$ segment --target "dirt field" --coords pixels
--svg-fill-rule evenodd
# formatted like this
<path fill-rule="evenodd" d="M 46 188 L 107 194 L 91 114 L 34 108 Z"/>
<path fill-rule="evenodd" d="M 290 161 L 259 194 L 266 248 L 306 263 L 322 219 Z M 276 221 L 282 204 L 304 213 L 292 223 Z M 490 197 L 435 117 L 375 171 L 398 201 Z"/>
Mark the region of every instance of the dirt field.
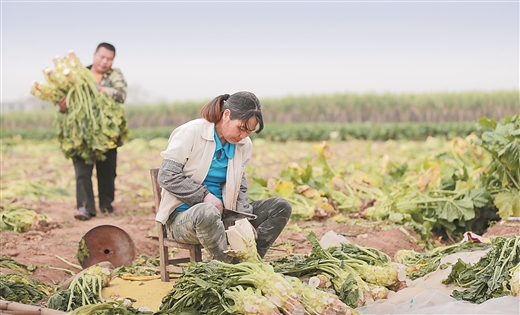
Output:
<path fill-rule="evenodd" d="M 75 272 L 79 271 L 59 259 L 58 256 L 72 263 L 79 264 L 76 258 L 79 241 L 89 230 L 97 226 L 106 224 L 118 226 L 130 235 L 135 245 L 136 254 L 158 255 L 158 240 L 149 236 L 155 233 L 155 223 L 153 211 L 146 215 L 129 215 L 121 202 L 115 204 L 117 215 L 113 217 L 100 215 L 88 221 L 77 221 L 71 216 L 74 203 L 70 202 L 40 202 L 41 211 L 54 218 L 60 218 L 47 227 L 38 227 L 25 233 L 3 232 L 0 243 L 2 255 L 9 256 L 22 263 L 40 266 L 30 277 L 44 282 L 48 284 L 56 285 L 70 277 L 70 273 L 44 266 L 68 269 Z M 267 253 L 267 259 L 273 259 L 293 253 L 307 254 L 311 248 L 306 238 L 306 231 L 313 230 L 320 239 L 326 232 L 331 230 L 349 239 L 352 243 L 364 245 L 378 249 L 393 257 L 394 253 L 401 249 L 412 249 L 420 251 L 420 247 L 408 236 L 399 229 L 392 229 L 384 230 L 378 225 L 368 223 L 351 226 L 343 224 L 312 221 L 296 223 L 302 230 L 298 232 L 284 232 L 274 245 L 287 241 L 292 241 L 294 245 L 284 250 L 275 247 Z M 492 227 L 485 236 L 508 235 L 518 235 L 519 225 L 509 224 L 498 224 Z M 294 227 L 294 221 L 288 224 Z M 11 270 L 0 270 L 5 273 Z M 178 255 L 185 254 L 181 251 Z"/>
<path fill-rule="evenodd" d="M 79 271 L 57 257 L 78 265 L 76 255 L 80 239 L 91 229 L 97 226 L 108 224 L 120 227 L 130 235 L 135 245 L 136 254 L 158 255 L 158 240 L 150 236 L 155 234 L 155 216 L 148 170 L 159 165 L 161 160 L 158 149 L 145 148 L 144 153 L 140 153 L 133 147 L 122 146 L 118 156 L 118 176 L 116 182 L 116 199 L 114 203 L 116 216 L 105 216 L 100 214 L 89 221 L 77 221 L 72 217 L 75 206 L 74 196 L 57 199 L 47 199 L 41 196 L 38 200 L 20 198 L 20 202 L 37 211 L 49 215 L 53 220 L 47 227 L 39 226 L 25 233 L 1 232 L 0 247 L 1 255 L 9 256 L 21 263 L 39 266 L 30 277 L 51 284 L 56 285 L 70 277 L 70 273 L 63 270 Z M 378 223 L 352 220 L 348 223 L 337 223 L 330 221 L 289 222 L 287 231 L 284 231 L 275 244 L 286 242 L 292 245 L 275 247 L 268 252 L 267 259 L 274 259 L 294 253 L 307 254 L 311 247 L 305 237 L 312 229 L 320 239 L 326 232 L 331 230 L 344 236 L 353 243 L 376 248 L 393 257 L 394 253 L 401 249 L 421 250 L 416 241 L 417 235 L 412 232 Z M 44 180 L 73 191 L 74 184 L 72 163 L 64 158 L 54 145 L 50 147 L 31 145 L 4 152 L 2 160 L 2 183 L 4 187 L 19 179 Z M 260 163 L 258 156 L 254 157 L 252 163 L 257 172 L 276 174 L 288 161 L 301 159 L 303 153 L 295 156 L 294 152 L 305 152 L 305 149 L 280 145 L 276 155 L 263 156 Z M 518 235 L 520 231 L 518 223 L 498 223 L 488 230 L 485 236 L 508 235 Z M 354 154 L 364 155 L 363 147 L 353 151 L 350 142 L 348 154 L 340 152 L 341 144 L 336 144 L 333 151 L 339 152 L 336 156 L 342 159 L 353 158 Z M 13 201 L 2 196 L 2 204 Z M 12 272 L 1 268 L 1 272 Z M 372 150 L 378 149 L 374 144 Z"/>

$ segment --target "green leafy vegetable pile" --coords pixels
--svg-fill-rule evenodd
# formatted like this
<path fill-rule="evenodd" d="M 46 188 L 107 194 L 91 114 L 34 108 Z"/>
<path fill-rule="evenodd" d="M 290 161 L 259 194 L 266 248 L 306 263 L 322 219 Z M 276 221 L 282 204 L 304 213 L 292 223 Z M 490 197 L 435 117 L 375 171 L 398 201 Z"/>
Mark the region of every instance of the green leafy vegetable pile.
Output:
<path fill-rule="evenodd" d="M 30 279 L 24 276 L 15 274 L 6 274 L 0 273 L 0 299 L 1 299 L 13 302 L 17 302 L 25 304 L 31 304 L 36 303 L 50 295 L 54 292 L 54 289 L 47 286 L 43 283 L 39 281 Z"/>
<path fill-rule="evenodd" d="M 408 267 L 406 269 L 407 278 L 414 280 L 436 270 L 439 266 L 442 258 L 454 253 L 471 251 L 484 250 L 491 248 L 491 244 L 469 241 L 466 242 L 454 244 L 453 245 L 438 247 L 426 253 L 419 253 L 413 250 L 399 250 L 394 257 L 395 261 Z"/>
<path fill-rule="evenodd" d="M 332 247 L 327 250 L 322 248 L 315 234 L 311 232 L 307 237 L 313 247 L 310 255 L 292 259 L 282 258 L 271 263 L 274 267 L 275 271 L 286 275 L 298 277 L 307 276 L 312 278 L 309 283 L 314 282 L 314 277 L 318 277 L 318 287 L 326 287 L 329 281 L 335 293 L 339 299 L 349 306 L 354 308 L 365 304 L 368 299 L 376 299 L 384 296 L 384 292 L 388 292 L 387 288 L 399 285 L 400 281 L 405 280 L 399 273 L 397 266 L 393 265 L 387 255 L 374 249 L 353 245 L 344 244 L 340 247 Z"/>
<path fill-rule="evenodd" d="M 275 272 L 271 265 L 261 262 L 244 262 L 236 264 L 229 264 L 214 260 L 208 263 L 190 263 L 183 271 L 182 275 L 175 283 L 172 290 L 163 298 L 160 310 L 155 314 L 243 314 L 247 315 L 308 314 L 335 314 L 340 315 L 357 314 L 357 312 L 340 301 L 335 295 L 304 284 L 297 278 L 288 278 L 279 273 Z"/>
<path fill-rule="evenodd" d="M 448 278 L 442 281 L 446 284 L 454 282 L 459 286 L 467 288 L 463 291 L 454 290 L 452 296 L 459 300 L 464 300 L 479 304 L 493 298 L 509 295 L 518 295 L 520 274 L 520 236 L 512 236 L 510 237 L 497 237 L 490 239 L 494 248 L 487 253 L 474 265 L 468 264 L 459 259 L 452 267 L 452 270 Z"/>
<path fill-rule="evenodd" d="M 482 175 L 481 179 L 484 187 L 492 194 L 494 203 L 501 218 L 506 220 L 511 216 L 520 216 L 520 115 L 515 115 L 512 117 L 508 115 L 504 118 L 502 122 L 497 122 L 493 119 L 481 118 L 478 125 L 484 130 L 480 139 L 475 140 L 475 143 L 483 148 L 492 155 L 492 159 L 487 167 L 487 171 Z"/>
<path fill-rule="evenodd" d="M 116 268 L 112 273 L 113 277 L 118 277 L 125 274 L 131 274 L 135 276 L 154 276 L 160 274 L 160 268 L 159 270 L 160 263 L 159 256 L 150 256 L 143 254 L 141 254 L 133 260 L 131 266 L 126 266 L 124 265 Z"/>
<path fill-rule="evenodd" d="M 44 214 L 39 214 L 33 210 L 28 209 L 21 205 L 14 203 L 7 203 L 2 206 L 2 211 L 0 211 L 0 231 L 12 231 L 20 233 L 29 230 L 31 226 L 36 225 L 41 221 L 51 221 L 48 215 Z"/>
<path fill-rule="evenodd" d="M 9 257 L 5 256 L 0 256 L 0 267 L 5 268 L 11 269 L 11 270 L 25 274 L 31 274 L 34 269 L 35 271 L 35 266 L 31 265 L 27 265 L 20 263 Z"/>
<path fill-rule="evenodd" d="M 87 305 L 82 306 L 67 314 L 70 315 L 151 315 L 155 313 L 151 311 L 141 311 L 133 307 L 131 303 L 137 301 L 133 299 L 128 298 L 116 301 L 97 304 Z"/>

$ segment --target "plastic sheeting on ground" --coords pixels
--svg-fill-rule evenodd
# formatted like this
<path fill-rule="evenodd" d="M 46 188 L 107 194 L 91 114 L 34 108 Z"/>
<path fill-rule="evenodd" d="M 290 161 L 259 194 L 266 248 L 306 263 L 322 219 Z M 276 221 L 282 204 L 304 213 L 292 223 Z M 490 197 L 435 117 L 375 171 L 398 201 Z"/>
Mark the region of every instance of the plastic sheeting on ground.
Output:
<path fill-rule="evenodd" d="M 504 314 L 511 315 L 520 314 L 520 297 L 509 296 L 491 299 L 481 304 L 474 304 L 467 301 L 458 301 L 450 296 L 454 289 L 461 290 L 465 288 L 458 287 L 453 284 L 445 285 L 441 281 L 447 278 L 451 271 L 451 266 L 450 266 L 444 270 L 439 268 L 435 271 L 412 281 L 408 281 L 408 287 L 389 295 L 387 299 L 378 300 L 371 304 L 355 309 L 363 315 L 376 314 L 471 314 L 479 315 L 496 314 Z M 475 263 L 488 251 L 476 251 L 472 252 L 460 252 L 444 257 L 441 261 L 441 265 L 444 263 L 455 263 L 459 258 L 465 262 L 470 263 Z"/>
<path fill-rule="evenodd" d="M 475 304 L 465 301 L 460 301 L 456 300 L 447 294 L 437 290 L 425 290 L 406 301 L 399 304 L 386 303 L 374 304 L 357 308 L 356 311 L 363 315 L 376 314 L 471 314 L 477 315 L 500 314 L 505 314 L 509 315 L 520 314 L 520 297 L 507 296 L 498 298 L 491 299 L 480 304 Z"/>

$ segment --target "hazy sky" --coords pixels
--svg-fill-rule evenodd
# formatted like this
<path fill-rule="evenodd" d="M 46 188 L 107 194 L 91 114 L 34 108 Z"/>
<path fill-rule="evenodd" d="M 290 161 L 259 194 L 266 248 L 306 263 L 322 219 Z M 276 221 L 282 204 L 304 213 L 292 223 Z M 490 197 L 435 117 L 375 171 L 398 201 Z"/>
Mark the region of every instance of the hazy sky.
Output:
<path fill-rule="evenodd" d="M 85 65 L 90 64 L 97 43 L 104 41 L 114 44 L 118 52 L 113 66 L 121 68 L 129 85 L 129 101 L 163 101 L 205 100 L 221 94 L 244 90 L 252 91 L 260 97 L 321 94 L 339 92 L 363 93 L 368 92 L 432 92 L 511 89 L 519 89 L 519 1 L 513 1 L 224 1 L 1 1 L 1 97 L 3 102 L 28 98 L 32 80 L 43 80 L 42 68 L 52 65 L 52 57 L 74 50 Z"/>

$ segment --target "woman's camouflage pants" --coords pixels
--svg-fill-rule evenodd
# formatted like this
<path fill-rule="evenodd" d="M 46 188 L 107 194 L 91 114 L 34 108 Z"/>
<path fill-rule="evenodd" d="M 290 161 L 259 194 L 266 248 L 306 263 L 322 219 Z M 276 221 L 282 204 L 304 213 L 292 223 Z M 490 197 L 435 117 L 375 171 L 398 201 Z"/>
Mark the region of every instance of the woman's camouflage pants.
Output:
<path fill-rule="evenodd" d="M 215 259 L 229 262 L 232 259 L 223 252 L 228 249 L 224 224 L 222 221 L 220 211 L 214 206 L 207 203 L 200 203 L 182 212 L 173 212 L 166 225 L 170 235 L 178 242 L 189 244 L 201 244 Z M 258 237 L 256 241 L 258 253 L 263 258 L 267 251 L 281 233 L 290 218 L 292 207 L 285 199 L 278 197 L 274 197 L 252 202 L 253 214 L 257 215 L 257 219 L 250 221 L 257 233 Z"/>

